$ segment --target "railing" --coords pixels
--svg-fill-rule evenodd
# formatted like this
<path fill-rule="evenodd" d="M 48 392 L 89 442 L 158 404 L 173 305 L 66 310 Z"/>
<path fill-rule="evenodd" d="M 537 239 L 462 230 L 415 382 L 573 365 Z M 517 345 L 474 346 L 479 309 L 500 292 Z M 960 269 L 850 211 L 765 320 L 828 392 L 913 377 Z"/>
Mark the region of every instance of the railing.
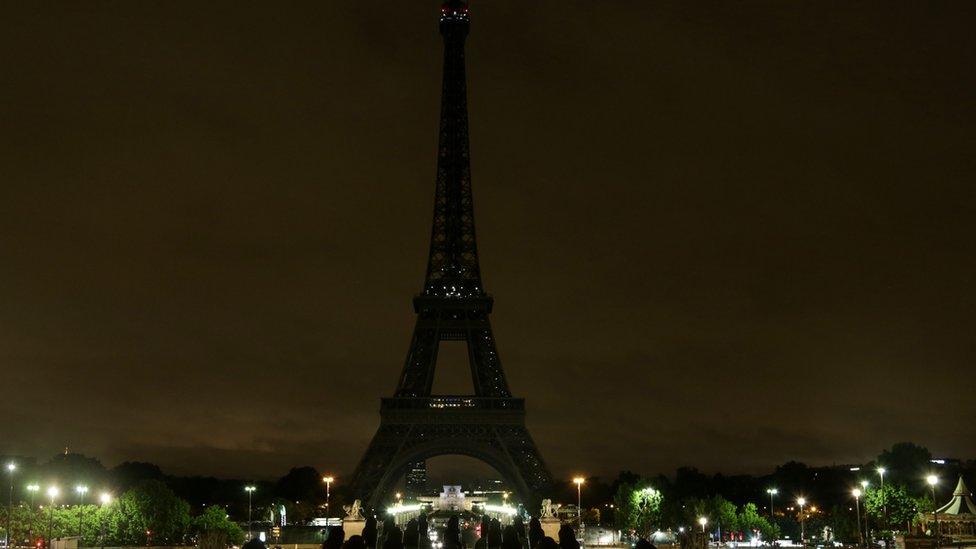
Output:
<path fill-rule="evenodd" d="M 524 398 L 501 398 L 466 396 L 432 396 L 417 398 L 382 398 L 381 405 L 381 410 L 418 410 L 451 409 L 502 410 L 524 411 Z"/>

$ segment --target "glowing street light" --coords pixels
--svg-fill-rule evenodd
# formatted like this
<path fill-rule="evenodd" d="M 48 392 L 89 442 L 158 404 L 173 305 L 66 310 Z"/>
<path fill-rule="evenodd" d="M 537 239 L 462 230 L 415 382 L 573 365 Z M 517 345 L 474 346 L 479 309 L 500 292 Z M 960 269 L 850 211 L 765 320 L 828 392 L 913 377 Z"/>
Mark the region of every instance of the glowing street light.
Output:
<path fill-rule="evenodd" d="M 46 538 L 47 538 L 47 547 L 50 549 L 51 545 L 51 539 L 53 528 L 54 504 L 56 499 L 61 492 L 57 486 L 51 486 L 46 490 L 51 502 L 50 507 L 48 530 Z"/>
<path fill-rule="evenodd" d="M 879 475 L 880 479 L 880 488 L 883 495 L 884 491 L 884 476 L 887 471 L 885 467 L 879 466 L 876 470 Z M 883 513 L 884 517 L 884 529 L 888 530 L 889 526 L 887 506 L 887 497 L 884 497 Z"/>
<path fill-rule="evenodd" d="M 770 500 L 770 517 L 774 517 L 774 510 L 773 497 L 778 494 L 778 488 L 768 488 L 766 491 L 769 496 Z"/>
<path fill-rule="evenodd" d="M 930 486 L 933 504 L 933 513 L 935 525 L 934 533 L 936 538 L 936 547 L 940 547 L 940 543 L 941 539 L 938 518 L 938 507 L 936 501 L 935 488 L 939 481 L 939 479 L 935 474 L 931 474 L 926 477 L 926 482 Z"/>
<path fill-rule="evenodd" d="M 863 546 L 864 540 L 861 523 L 861 518 L 859 504 L 859 499 L 862 494 L 862 490 L 856 488 L 852 490 L 852 494 L 855 498 L 856 508 L 857 522 L 859 538 L 859 546 Z"/>
<path fill-rule="evenodd" d="M 34 498 L 36 494 L 40 489 L 40 486 L 36 484 L 31 484 L 25 487 L 29 494 L 29 511 L 28 538 L 33 545 L 33 534 L 34 512 Z"/>
<path fill-rule="evenodd" d="M 252 495 L 256 488 L 254 485 L 248 485 L 244 489 L 248 495 L 248 540 L 252 539 Z"/>
<path fill-rule="evenodd" d="M 801 543 L 805 548 L 805 524 L 804 507 L 807 502 L 804 497 L 799 497 L 796 501 L 800 508 L 801 535 Z"/>
<path fill-rule="evenodd" d="M 327 498 L 326 505 L 327 511 L 330 511 L 330 489 L 331 485 L 334 481 L 334 477 L 330 475 L 326 475 L 328 476 L 323 477 L 323 482 L 326 483 L 327 494 Z"/>
<path fill-rule="evenodd" d="M 79 518 L 79 532 L 78 537 L 82 538 L 83 533 L 82 531 L 83 527 L 84 505 L 84 498 L 88 491 L 88 487 L 83 485 L 78 485 L 75 489 L 78 494 L 80 499 Z"/>
<path fill-rule="evenodd" d="M 5 547 L 10 547 L 10 539 L 13 495 L 13 477 L 17 467 L 16 463 L 10 461 L 6 466 L 9 477 L 9 491 L 7 515 L 7 520 L 5 538 Z"/>
<path fill-rule="evenodd" d="M 709 520 L 705 517 L 703 516 L 698 518 L 698 523 L 700 524 L 702 531 L 703 535 L 705 532 L 705 527 Z"/>
<path fill-rule="evenodd" d="M 583 527 L 581 511 L 581 488 L 585 481 L 585 477 L 574 477 L 573 480 L 577 487 L 578 497 L 578 521 L 580 529 L 584 528 Z"/>
<path fill-rule="evenodd" d="M 103 507 L 109 505 L 113 499 L 111 494 L 107 492 L 102 492 L 99 496 L 99 501 Z M 103 518 L 100 525 L 100 536 L 101 542 L 104 548 L 106 530 L 106 525 L 107 519 Z"/>

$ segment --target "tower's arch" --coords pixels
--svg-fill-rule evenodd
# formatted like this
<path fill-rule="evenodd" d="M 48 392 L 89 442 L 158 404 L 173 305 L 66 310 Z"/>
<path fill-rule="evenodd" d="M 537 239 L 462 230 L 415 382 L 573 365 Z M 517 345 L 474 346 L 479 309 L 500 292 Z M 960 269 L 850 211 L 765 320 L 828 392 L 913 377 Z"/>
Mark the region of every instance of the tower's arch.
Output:
<path fill-rule="evenodd" d="M 397 483 L 406 473 L 412 463 L 442 456 L 463 456 L 475 459 L 487 465 L 499 474 L 505 484 L 521 502 L 528 506 L 534 501 L 535 495 L 522 479 L 520 475 L 502 449 L 480 448 L 475 445 L 451 444 L 441 439 L 413 447 L 401 453 L 393 460 L 379 481 L 376 488 L 369 501 L 371 507 L 377 508 L 390 499 Z"/>

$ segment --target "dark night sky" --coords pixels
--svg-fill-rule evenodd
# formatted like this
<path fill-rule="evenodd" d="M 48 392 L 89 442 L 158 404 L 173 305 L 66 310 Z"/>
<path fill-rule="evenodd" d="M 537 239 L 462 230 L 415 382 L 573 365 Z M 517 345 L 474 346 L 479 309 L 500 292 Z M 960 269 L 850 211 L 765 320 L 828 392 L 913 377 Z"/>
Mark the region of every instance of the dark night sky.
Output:
<path fill-rule="evenodd" d="M 484 0 L 473 5 L 468 60 L 475 197 L 483 274 L 497 301 L 492 321 L 513 392 L 528 399 L 530 428 L 555 473 L 666 472 L 685 463 L 709 470 L 762 472 L 790 458 L 817 464 L 865 461 L 899 439 L 922 443 L 939 455 L 975 458 L 976 200 L 975 4 L 968 2 L 708 2 Z M 25 1 L 6 5 L 0 30 L 0 365 L 4 387 L 0 452 L 48 457 L 66 446 L 112 464 L 128 459 L 151 460 L 174 472 L 271 477 L 299 464 L 349 474 L 378 424 L 378 398 L 392 394 L 412 330 L 411 296 L 422 287 L 431 214 L 442 54 L 434 1 L 284 3 L 95 2 L 52 5 Z M 460 388 L 465 370 L 457 363 L 443 366 L 440 390 Z"/>

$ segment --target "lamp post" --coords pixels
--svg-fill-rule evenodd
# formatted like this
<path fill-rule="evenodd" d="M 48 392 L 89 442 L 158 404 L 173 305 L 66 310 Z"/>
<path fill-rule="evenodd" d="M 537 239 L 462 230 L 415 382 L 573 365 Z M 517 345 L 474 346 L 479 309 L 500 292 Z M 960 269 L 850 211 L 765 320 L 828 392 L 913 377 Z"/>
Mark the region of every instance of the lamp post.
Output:
<path fill-rule="evenodd" d="M 79 527 L 78 529 L 79 545 L 81 545 L 81 539 L 83 536 L 83 528 L 84 506 L 84 499 L 85 495 L 88 491 L 88 487 L 83 485 L 78 485 L 75 489 L 79 496 L 80 507 L 79 510 Z"/>
<path fill-rule="evenodd" d="M 803 497 L 799 497 L 796 501 L 800 508 L 801 537 L 801 543 L 805 548 L 805 524 L 804 507 L 806 503 L 806 499 Z"/>
<path fill-rule="evenodd" d="M 581 510 L 581 488 L 585 481 L 585 477 L 575 477 L 573 480 L 577 487 L 578 501 L 578 521 L 579 527 L 582 531 L 583 526 Z"/>
<path fill-rule="evenodd" d="M 327 498 L 326 503 L 327 512 L 327 516 L 329 515 L 331 510 L 330 505 L 330 489 L 331 485 L 334 481 L 334 476 L 328 475 L 322 478 L 326 485 L 327 495 L 326 493 Z"/>
<path fill-rule="evenodd" d="M 248 540 L 252 539 L 252 495 L 256 488 L 255 486 L 249 486 L 251 485 L 245 487 L 245 490 L 248 495 Z"/>
<path fill-rule="evenodd" d="M 48 549 L 52 547 L 53 520 L 54 516 L 54 503 L 60 492 L 56 486 L 52 486 L 47 489 L 47 494 L 50 499 L 50 504 L 49 521 L 47 535 L 47 545 Z"/>
<path fill-rule="evenodd" d="M 938 513 L 938 508 L 935 497 L 935 488 L 939 480 L 937 476 L 933 474 L 926 476 L 926 482 L 929 484 L 931 492 L 933 504 L 933 513 L 935 526 L 934 533 L 936 541 L 936 547 L 940 547 L 941 538 L 939 530 Z"/>
<path fill-rule="evenodd" d="M 876 470 L 880 478 L 880 484 L 881 496 L 883 499 L 883 506 L 884 526 L 883 524 L 885 547 L 888 548 L 888 538 L 890 534 L 890 525 L 887 504 L 887 496 L 884 490 L 884 476 L 887 471 L 885 467 L 878 467 Z"/>
<path fill-rule="evenodd" d="M 770 517 L 773 518 L 774 514 L 774 505 L 773 500 L 774 496 L 778 494 L 778 488 L 768 488 L 766 491 L 769 496 L 770 502 Z"/>
<path fill-rule="evenodd" d="M 859 538 L 859 546 L 863 546 L 864 542 L 864 538 L 862 530 L 861 522 L 861 518 L 859 504 L 859 499 L 862 494 L 862 490 L 856 488 L 852 490 L 852 494 L 855 498 L 856 508 L 857 522 Z"/>
<path fill-rule="evenodd" d="M 699 517 L 698 519 L 698 523 L 700 524 L 702 531 L 703 534 L 705 534 L 705 527 L 708 521 L 706 517 Z"/>
<path fill-rule="evenodd" d="M 5 538 L 5 547 L 9 548 L 10 546 L 11 520 L 13 503 L 13 477 L 17 467 L 16 463 L 11 462 L 6 465 L 9 477 L 9 491 L 7 515 Z"/>
<path fill-rule="evenodd" d="M 871 543 L 869 532 L 869 528 L 868 517 L 866 510 L 865 511 L 863 519 L 864 521 L 863 527 L 865 544 L 868 545 Z M 861 484 L 863 494 L 867 496 L 868 487 L 870 483 L 866 480 L 862 480 L 860 484 Z"/>
<path fill-rule="evenodd" d="M 103 517 L 100 523 L 100 533 L 99 535 L 102 548 L 105 546 L 106 522 L 103 512 Z M 108 493 L 104 492 L 99 496 L 99 500 L 103 508 L 111 503 L 113 497 Z"/>
<path fill-rule="evenodd" d="M 32 546 L 33 544 L 33 533 L 34 511 L 33 507 L 35 494 L 40 490 L 40 486 L 36 484 L 31 484 L 26 487 L 29 494 L 29 503 L 28 538 Z"/>

